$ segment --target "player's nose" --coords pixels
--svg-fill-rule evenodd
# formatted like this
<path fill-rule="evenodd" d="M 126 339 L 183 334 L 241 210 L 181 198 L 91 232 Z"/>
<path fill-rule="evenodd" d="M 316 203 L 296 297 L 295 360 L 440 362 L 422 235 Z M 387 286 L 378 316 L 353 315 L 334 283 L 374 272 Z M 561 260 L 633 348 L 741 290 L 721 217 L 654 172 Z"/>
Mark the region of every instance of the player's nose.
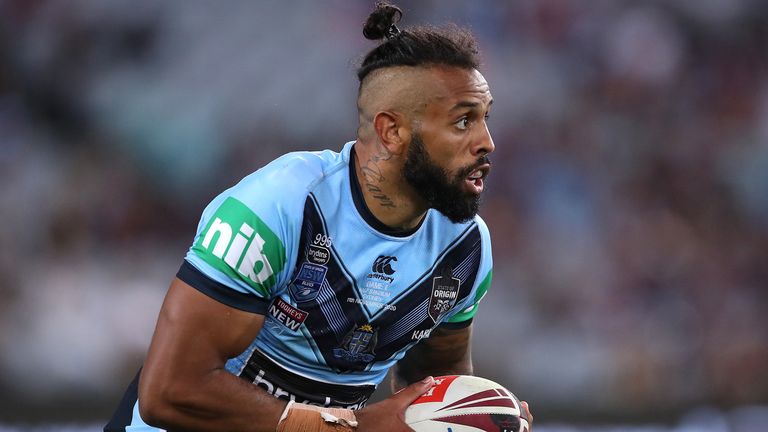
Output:
<path fill-rule="evenodd" d="M 492 153 L 495 149 L 495 145 L 492 137 L 488 129 L 487 124 L 483 124 L 483 126 L 474 149 L 473 150 L 474 155 L 481 155 L 488 154 Z"/>

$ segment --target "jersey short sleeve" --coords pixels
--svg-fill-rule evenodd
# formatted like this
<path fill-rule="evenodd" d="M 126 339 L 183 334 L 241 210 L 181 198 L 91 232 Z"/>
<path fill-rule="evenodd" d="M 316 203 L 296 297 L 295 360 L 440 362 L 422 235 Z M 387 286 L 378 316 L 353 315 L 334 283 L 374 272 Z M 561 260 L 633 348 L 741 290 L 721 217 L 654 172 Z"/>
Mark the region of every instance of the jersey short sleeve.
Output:
<path fill-rule="evenodd" d="M 311 182 L 322 175 L 322 168 L 312 153 L 304 152 L 285 155 L 245 178 L 238 184 L 219 195 L 206 207 L 201 218 L 194 241 L 177 276 L 181 279 L 207 295 L 229 306 L 256 313 L 264 313 L 270 300 L 286 285 L 290 266 L 289 257 L 294 256 L 304 202 Z"/>
<path fill-rule="evenodd" d="M 482 219 L 478 216 L 476 218 L 481 237 L 481 260 L 479 265 L 478 278 L 472 291 L 465 302 L 455 310 L 453 314 L 447 317 L 441 325 L 448 328 L 461 328 L 469 325 L 476 313 L 480 302 L 486 294 L 491 285 L 493 264 L 490 234 L 486 225 Z"/>

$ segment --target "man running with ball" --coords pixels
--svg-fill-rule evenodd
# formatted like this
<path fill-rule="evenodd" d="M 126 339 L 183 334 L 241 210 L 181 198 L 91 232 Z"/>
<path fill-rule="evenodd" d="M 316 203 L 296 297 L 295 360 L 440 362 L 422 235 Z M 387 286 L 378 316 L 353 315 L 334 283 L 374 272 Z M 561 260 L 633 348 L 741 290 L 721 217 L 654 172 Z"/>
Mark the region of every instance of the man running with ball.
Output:
<path fill-rule="evenodd" d="M 486 125 L 492 102 L 489 86 L 478 68 L 476 41 L 468 31 L 457 27 L 399 29 L 400 8 L 380 2 L 365 24 L 364 37 L 382 42 L 366 55 L 357 73 L 360 81 L 358 100 L 359 125 L 355 142 L 346 143 L 340 151 L 294 152 L 280 157 L 214 198 L 204 211 L 194 241 L 166 295 L 146 360 L 105 431 L 199 430 L 214 431 L 408 431 L 402 415 L 410 403 L 434 384 L 433 375 L 472 374 L 470 343 L 472 319 L 492 280 L 492 261 L 489 231 L 477 212 L 495 146 Z M 395 395 L 366 407 L 367 400 L 392 367 Z"/>

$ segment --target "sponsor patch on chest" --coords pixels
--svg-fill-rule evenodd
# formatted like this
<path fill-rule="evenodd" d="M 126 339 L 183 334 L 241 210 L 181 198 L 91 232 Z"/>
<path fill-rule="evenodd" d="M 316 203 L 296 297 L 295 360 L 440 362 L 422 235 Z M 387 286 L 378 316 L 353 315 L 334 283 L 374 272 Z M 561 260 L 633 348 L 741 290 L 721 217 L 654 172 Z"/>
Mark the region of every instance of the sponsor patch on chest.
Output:
<path fill-rule="evenodd" d="M 314 245 L 310 245 L 307 251 L 307 261 L 319 265 L 326 265 L 330 260 L 330 252 L 328 248 L 322 246 Z"/>
<path fill-rule="evenodd" d="M 291 305 L 280 298 L 277 298 L 275 302 L 270 306 L 269 313 L 271 317 L 286 327 L 294 331 L 298 330 L 302 323 L 306 320 L 308 313 Z"/>

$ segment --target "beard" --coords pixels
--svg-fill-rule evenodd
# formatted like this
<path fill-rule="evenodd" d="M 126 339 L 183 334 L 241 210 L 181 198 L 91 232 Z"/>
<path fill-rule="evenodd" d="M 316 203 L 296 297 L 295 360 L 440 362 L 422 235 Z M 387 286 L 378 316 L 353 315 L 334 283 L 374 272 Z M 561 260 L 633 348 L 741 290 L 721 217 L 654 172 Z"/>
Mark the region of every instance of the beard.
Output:
<path fill-rule="evenodd" d="M 481 200 L 480 196 L 466 191 L 463 186 L 467 177 L 482 164 L 490 163 L 487 156 L 481 156 L 476 163 L 459 169 L 455 175 L 451 176 L 445 169 L 434 162 L 429 155 L 419 134 L 414 132 L 408 151 L 407 158 L 402 170 L 403 177 L 425 201 L 428 205 L 441 213 L 454 223 L 461 223 L 469 221 L 477 214 Z"/>

